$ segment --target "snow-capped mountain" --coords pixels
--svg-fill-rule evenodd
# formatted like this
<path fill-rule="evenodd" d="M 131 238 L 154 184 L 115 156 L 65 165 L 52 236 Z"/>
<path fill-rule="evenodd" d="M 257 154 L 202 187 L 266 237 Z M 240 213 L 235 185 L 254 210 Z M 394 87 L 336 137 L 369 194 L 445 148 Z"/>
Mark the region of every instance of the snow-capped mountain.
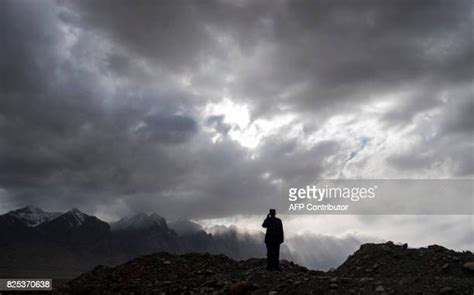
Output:
<path fill-rule="evenodd" d="M 42 224 L 41 227 L 44 228 L 49 228 L 62 229 L 64 230 L 77 228 L 84 227 L 84 226 L 89 227 L 94 224 L 103 227 L 104 223 L 108 228 L 108 224 L 98 219 L 97 217 L 88 215 L 80 211 L 76 208 L 68 211 L 48 222 Z"/>
<path fill-rule="evenodd" d="M 110 228 L 109 224 L 97 218 L 97 217 L 88 215 L 76 209 L 72 209 L 58 217 L 37 227 L 39 233 L 43 238 L 62 246 L 81 248 L 84 250 L 90 247 L 96 247 L 98 242 L 101 240 L 107 239 L 107 237 L 110 232 Z"/>
<path fill-rule="evenodd" d="M 149 214 L 143 213 L 139 213 L 132 216 L 122 218 L 116 222 L 111 223 L 112 230 L 130 230 L 145 229 L 153 227 L 158 227 L 168 229 L 168 227 L 165 219 L 159 215 L 155 213 Z"/>
<path fill-rule="evenodd" d="M 27 206 L 17 210 L 11 211 L 6 214 L 4 214 L 14 218 L 19 221 L 23 224 L 29 227 L 35 227 L 45 222 L 47 222 L 61 215 L 61 213 L 55 212 L 47 212 L 42 210 L 42 209 L 31 206 Z"/>

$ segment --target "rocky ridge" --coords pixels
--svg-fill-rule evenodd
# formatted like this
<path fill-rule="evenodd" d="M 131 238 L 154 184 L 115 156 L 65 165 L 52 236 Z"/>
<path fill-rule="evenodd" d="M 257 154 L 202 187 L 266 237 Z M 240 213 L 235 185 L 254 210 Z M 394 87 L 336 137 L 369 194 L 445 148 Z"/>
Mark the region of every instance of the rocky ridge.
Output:
<path fill-rule="evenodd" d="M 174 255 L 162 252 L 136 258 L 116 267 L 99 266 L 69 282 L 56 293 L 60 294 L 278 294 L 474 294 L 474 256 L 470 251 L 456 252 L 436 245 L 418 249 L 411 249 L 406 245 L 397 245 L 391 242 L 381 244 L 364 244 L 338 268 L 327 272 L 311 270 L 287 261 L 281 261 L 281 271 L 270 272 L 265 269 L 265 260 L 254 258 L 238 262 L 223 255 L 195 254 Z"/>

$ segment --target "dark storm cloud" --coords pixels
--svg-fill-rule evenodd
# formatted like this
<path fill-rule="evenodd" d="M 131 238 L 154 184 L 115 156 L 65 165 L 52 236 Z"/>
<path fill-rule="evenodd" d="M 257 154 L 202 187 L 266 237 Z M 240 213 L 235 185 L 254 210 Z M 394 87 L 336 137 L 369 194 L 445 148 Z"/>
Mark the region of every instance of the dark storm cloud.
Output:
<path fill-rule="evenodd" d="M 472 76 L 472 43 L 470 14 L 472 10 L 470 1 L 418 1 L 383 1 L 344 2 L 340 1 L 288 1 L 276 14 L 273 20 L 272 33 L 266 42 L 276 47 L 264 57 L 265 68 L 244 76 L 242 81 L 235 82 L 248 98 L 258 94 L 260 104 L 258 109 L 264 112 L 269 109 L 268 99 L 274 101 L 282 91 L 297 88 L 298 100 L 288 99 L 276 100 L 281 104 L 308 111 L 312 115 L 329 106 L 354 109 L 361 100 L 377 99 L 377 95 L 392 91 L 408 84 L 426 84 L 432 87 L 450 87 L 451 83 L 470 83 Z"/>
<path fill-rule="evenodd" d="M 220 1 L 191 2 L 178 0 L 161 2 L 147 1 L 140 1 L 133 3 L 126 1 L 117 2 L 113 1 L 83 1 L 65 4 L 72 7 L 78 14 L 80 25 L 87 29 L 99 32 L 103 36 L 111 39 L 135 54 L 144 56 L 160 64 L 170 67 L 173 71 L 182 70 L 195 70 L 191 67 L 207 61 L 210 55 L 225 55 L 220 46 L 216 42 L 213 30 L 217 26 L 225 32 L 233 34 L 243 45 L 246 43 L 251 44 L 259 40 L 259 36 L 253 32 L 254 26 L 258 25 L 259 19 L 268 7 L 264 5 L 249 2 L 243 8 L 230 2 Z M 72 17 L 65 13 L 65 18 Z"/>
<path fill-rule="evenodd" d="M 107 108 L 105 100 L 113 98 L 97 82 L 98 77 L 96 73 L 80 67 L 81 60 L 71 60 L 62 56 L 66 48 L 62 47 L 66 41 L 55 18 L 55 11 L 53 6 L 19 2 L 6 3 L 7 9 L 2 12 L 2 33 L 5 41 L 2 53 L 2 78 L 2 98 L 0 102 L 1 130 L 0 148 L 1 186 L 9 191 L 20 206 L 25 202 L 58 204 L 59 207 L 68 207 L 70 203 L 92 202 L 103 195 L 111 197 L 115 194 L 143 191 L 154 191 L 160 186 L 153 183 L 159 179 L 164 185 L 183 180 L 176 176 L 186 169 L 166 153 L 168 148 L 158 144 L 184 143 L 198 131 L 196 122 L 186 115 L 169 113 L 151 114 L 150 97 L 133 97 L 139 103 Z M 162 112 L 173 112 L 174 107 L 169 106 L 171 98 L 160 99 Z M 155 167 L 166 167 L 161 173 Z M 121 99 L 128 95 L 120 92 Z"/>
<path fill-rule="evenodd" d="M 253 116 L 270 115 L 284 107 L 313 116 L 320 113 L 322 119 L 331 114 L 334 108 L 352 110 L 362 101 L 375 100 L 377 96 L 406 86 L 432 88 L 439 91 L 472 82 L 473 48 L 471 23 L 472 5 L 470 1 L 401 1 L 372 1 L 354 2 L 332 1 L 244 1 L 240 2 L 222 1 L 160 3 L 144 1 L 138 5 L 127 2 L 83 1 L 77 3 L 84 25 L 110 38 L 130 51 L 179 72 L 188 72 L 197 83 L 206 82 L 209 75 L 215 79 L 217 73 L 199 73 L 195 68 L 204 67 L 216 60 L 223 60 L 221 68 L 223 72 L 236 70 L 237 78 L 228 86 L 238 99 L 243 99 L 253 106 Z M 249 63 L 232 69 L 236 59 L 230 54 L 225 40 Z M 431 97 L 422 92 L 415 98 L 417 105 L 432 104 Z M 293 94 L 281 97 L 284 92 Z"/>
<path fill-rule="evenodd" d="M 173 116 L 153 116 L 147 117 L 139 127 L 136 132 L 147 143 L 151 141 L 178 143 L 186 141 L 192 135 L 197 132 L 197 123 L 191 118 L 174 114 Z"/>
<path fill-rule="evenodd" d="M 208 103 L 222 100 L 216 93 L 224 89 L 234 101 L 249 106 L 251 121 L 290 112 L 303 122 L 303 139 L 319 131 L 333 115 L 352 113 L 358 118 L 363 107 L 390 93 L 409 92 L 380 117 L 380 123 L 390 130 L 413 124 L 420 113 L 439 109 L 435 133 L 407 152 L 387 156 L 386 164 L 402 171 L 430 169 L 446 158 L 457 165 L 454 175 L 472 175 L 474 164 L 472 160 L 472 56 L 472 1 L 365 1 L 361 2 L 321 1 L 87 1 L 65 2 L 3 1 L 0 22 L 2 28 L 0 124 L 0 188 L 7 192 L 4 202 L 16 207 L 29 203 L 61 209 L 78 206 L 91 212 L 109 207 L 118 214 L 151 209 L 169 216 L 220 217 L 240 213 L 255 213 L 266 209 L 280 190 L 272 181 L 310 180 L 321 176 L 339 175 L 351 153 L 359 149 L 341 138 L 325 138 L 313 144 L 303 144 L 300 137 L 289 136 L 293 123 L 264 138 L 255 149 L 247 149 L 231 138 L 231 133 L 241 131 L 244 127 L 225 121 L 230 114 L 202 114 Z M 216 133 L 222 137 L 217 142 L 211 139 Z M 413 128 L 415 134 L 427 128 Z M 434 151 L 426 154 L 426 146 Z"/>

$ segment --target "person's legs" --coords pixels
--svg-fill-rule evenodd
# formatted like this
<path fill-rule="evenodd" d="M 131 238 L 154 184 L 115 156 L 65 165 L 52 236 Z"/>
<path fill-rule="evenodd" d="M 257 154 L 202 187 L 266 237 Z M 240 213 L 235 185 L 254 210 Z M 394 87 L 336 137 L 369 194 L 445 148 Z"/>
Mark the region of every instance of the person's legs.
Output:
<path fill-rule="evenodd" d="M 278 269 L 279 259 L 279 244 L 273 243 L 268 243 L 267 246 L 267 262 L 268 268 L 269 270 L 273 270 Z"/>
<path fill-rule="evenodd" d="M 272 270 L 272 245 L 268 243 L 266 243 L 267 251 L 267 270 Z"/>
<path fill-rule="evenodd" d="M 280 244 L 276 244 L 274 250 L 275 251 L 274 258 L 274 269 L 279 270 L 280 270 L 279 261 Z"/>

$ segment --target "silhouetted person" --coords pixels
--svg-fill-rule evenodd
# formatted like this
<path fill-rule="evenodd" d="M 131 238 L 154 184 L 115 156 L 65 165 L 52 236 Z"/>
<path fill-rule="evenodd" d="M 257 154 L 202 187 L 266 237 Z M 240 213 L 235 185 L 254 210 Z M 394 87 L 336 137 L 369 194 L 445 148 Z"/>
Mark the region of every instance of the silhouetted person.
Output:
<path fill-rule="evenodd" d="M 280 245 L 284 240 L 284 236 L 282 222 L 279 218 L 275 217 L 276 213 L 276 209 L 270 209 L 268 214 L 262 225 L 262 227 L 266 228 L 265 242 L 267 249 L 267 270 L 279 270 L 279 255 Z"/>

